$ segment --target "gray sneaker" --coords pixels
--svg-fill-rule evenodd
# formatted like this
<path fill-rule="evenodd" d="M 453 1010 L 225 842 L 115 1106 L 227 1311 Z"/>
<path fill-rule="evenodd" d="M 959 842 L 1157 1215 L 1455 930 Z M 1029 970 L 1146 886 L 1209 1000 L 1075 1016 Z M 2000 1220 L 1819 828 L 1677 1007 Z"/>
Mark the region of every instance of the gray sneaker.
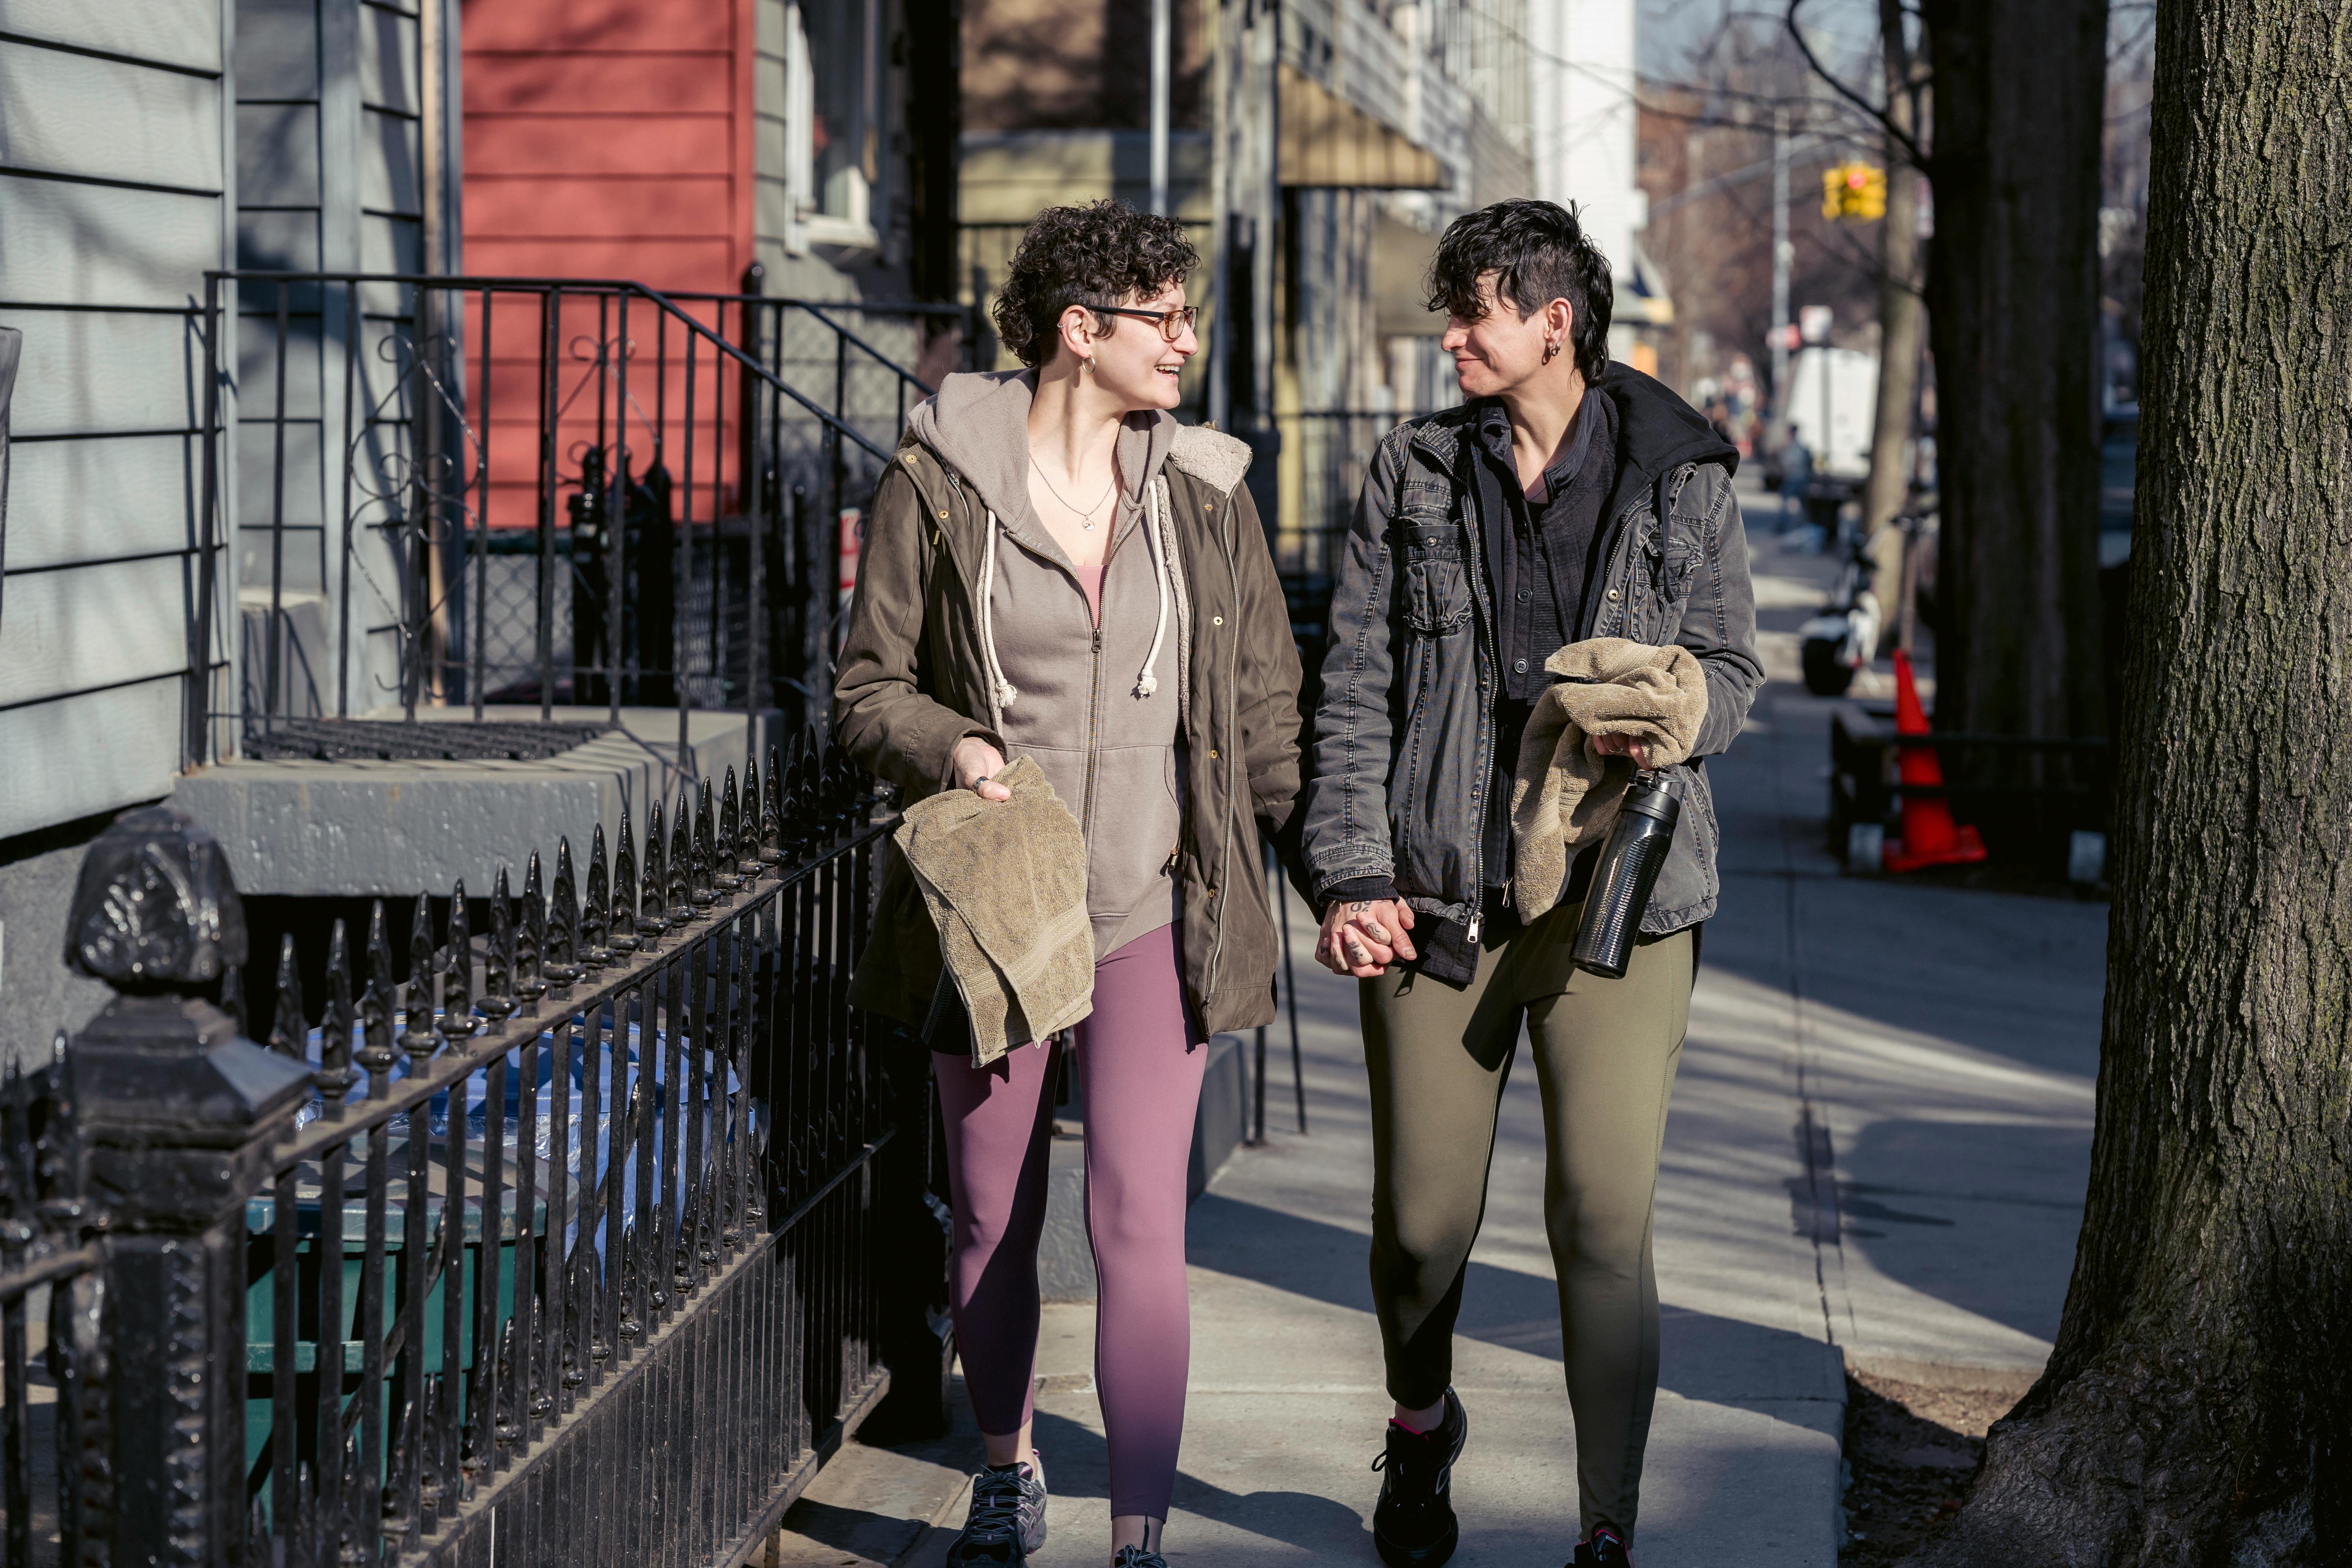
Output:
<path fill-rule="evenodd" d="M 1169 1568 L 1165 1559 L 1159 1553 L 1136 1545 L 1121 1547 L 1114 1561 L 1112 1568 Z"/>
<path fill-rule="evenodd" d="M 974 1474 L 968 1521 L 945 1555 L 947 1568 L 1017 1568 L 1045 1543 L 1047 1491 L 1040 1457 L 1033 1451 L 1031 1461 L 1004 1467 L 988 1467 Z"/>

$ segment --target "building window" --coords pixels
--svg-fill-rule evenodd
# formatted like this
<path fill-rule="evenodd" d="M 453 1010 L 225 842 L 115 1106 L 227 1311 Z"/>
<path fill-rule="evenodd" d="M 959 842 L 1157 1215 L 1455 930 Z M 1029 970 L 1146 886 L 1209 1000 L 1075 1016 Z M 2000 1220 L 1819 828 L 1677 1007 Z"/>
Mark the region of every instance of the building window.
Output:
<path fill-rule="evenodd" d="M 877 115 L 879 0 L 801 0 L 795 10 L 794 109 L 793 191 L 807 239 L 819 244 L 872 245 L 876 238 L 871 220 L 879 176 L 879 132 Z"/>

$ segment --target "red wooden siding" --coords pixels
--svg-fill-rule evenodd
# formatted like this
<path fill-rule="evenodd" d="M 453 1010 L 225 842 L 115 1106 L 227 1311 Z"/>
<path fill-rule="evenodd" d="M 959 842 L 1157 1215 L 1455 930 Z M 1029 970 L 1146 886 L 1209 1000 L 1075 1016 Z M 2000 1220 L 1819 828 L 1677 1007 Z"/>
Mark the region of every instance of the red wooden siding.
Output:
<path fill-rule="evenodd" d="M 473 275 L 629 279 L 668 292 L 733 292 L 752 257 L 753 0 L 464 0 L 464 268 Z M 483 412 L 491 436 L 491 526 L 525 527 L 537 521 L 535 366 L 520 356 L 535 340 L 537 311 L 507 296 L 496 308 L 491 391 Z M 557 381 L 575 400 L 559 429 L 558 459 L 566 496 L 594 427 L 594 372 L 585 354 L 597 334 L 593 306 L 582 300 L 566 308 Z M 696 518 L 711 517 L 714 481 L 732 482 L 734 387 L 712 408 L 718 380 L 699 374 L 695 416 Z M 632 311 L 631 399 L 655 417 L 654 321 Z M 673 479 L 683 484 L 686 446 L 682 378 L 673 374 L 660 435 Z M 628 439 L 634 467 L 643 471 L 655 433 L 633 419 Z M 674 358 L 685 346 L 674 330 L 667 346 Z"/>

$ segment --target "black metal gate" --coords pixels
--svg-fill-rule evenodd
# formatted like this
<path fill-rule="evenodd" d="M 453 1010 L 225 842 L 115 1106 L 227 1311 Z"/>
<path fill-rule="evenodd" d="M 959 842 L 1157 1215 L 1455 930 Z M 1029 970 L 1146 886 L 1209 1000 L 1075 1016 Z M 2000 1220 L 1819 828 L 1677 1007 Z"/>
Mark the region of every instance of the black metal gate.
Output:
<path fill-rule="evenodd" d="M 771 1531 L 829 1452 L 891 1393 L 932 1422 L 944 1400 L 944 1346 L 930 1327 L 946 1242 L 926 1181 L 929 1075 L 896 1072 L 847 1001 L 848 974 L 867 937 L 877 853 L 894 818 L 871 782 L 810 743 L 648 810 L 608 851 L 600 827 L 583 866 L 561 842 L 551 872 L 530 853 L 517 899 L 501 867 L 489 895 L 375 911 L 367 933 L 333 930 L 327 997 L 306 1010 L 289 936 L 268 1018 L 241 1019 L 242 914 L 216 845 L 167 807 L 126 816 L 92 846 L 75 903 L 68 957 L 121 993 L 57 1063 L 0 1091 L 0 1310 L 9 1563 L 731 1564 Z M 37 1423 L 26 1344 L 29 1304 L 47 1289 L 53 1419 Z"/>

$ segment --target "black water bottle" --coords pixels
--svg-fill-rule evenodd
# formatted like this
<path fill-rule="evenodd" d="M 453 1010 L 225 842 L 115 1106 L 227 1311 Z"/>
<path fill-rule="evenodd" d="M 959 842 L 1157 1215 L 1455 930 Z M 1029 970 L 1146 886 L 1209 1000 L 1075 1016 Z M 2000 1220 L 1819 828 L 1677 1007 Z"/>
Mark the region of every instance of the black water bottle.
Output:
<path fill-rule="evenodd" d="M 1626 973 L 1632 952 L 1679 817 L 1682 790 L 1676 778 L 1642 770 L 1627 788 L 1616 821 L 1600 856 L 1586 897 L 1571 956 L 1578 968 L 1605 978 L 1621 978 Z"/>

